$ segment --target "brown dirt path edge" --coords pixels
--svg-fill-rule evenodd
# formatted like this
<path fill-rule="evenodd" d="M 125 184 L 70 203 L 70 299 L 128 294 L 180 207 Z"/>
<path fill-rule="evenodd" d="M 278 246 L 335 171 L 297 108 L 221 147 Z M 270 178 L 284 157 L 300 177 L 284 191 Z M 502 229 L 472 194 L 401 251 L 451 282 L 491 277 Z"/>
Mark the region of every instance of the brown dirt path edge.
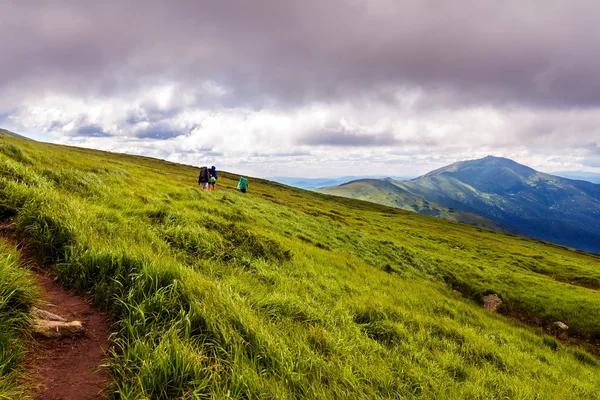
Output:
<path fill-rule="evenodd" d="M 33 385 L 31 396 L 37 400 L 82 400 L 106 398 L 105 390 L 109 383 L 109 377 L 106 369 L 101 367 L 105 362 L 105 353 L 109 345 L 110 323 L 107 314 L 96 310 L 84 299 L 74 295 L 64 289 L 45 271 L 37 270 L 36 277 L 41 293 L 41 300 L 38 307 L 71 320 L 80 320 L 86 331 L 85 336 L 72 338 L 40 339 L 34 343 L 27 365 L 30 377 L 29 382 Z"/>
<path fill-rule="evenodd" d="M 85 335 L 79 337 L 53 339 L 36 337 L 29 347 L 29 352 L 23 364 L 27 372 L 26 385 L 32 389 L 26 394 L 35 400 L 80 400 L 103 399 L 107 397 L 106 390 L 110 383 L 108 372 L 103 366 L 106 362 L 105 353 L 109 347 L 110 321 L 108 314 L 95 309 L 87 299 L 77 296 L 61 287 L 52 277 L 47 270 L 43 268 L 30 257 L 26 257 L 33 266 L 32 275 L 37 282 L 40 298 L 37 307 L 68 319 L 81 321 L 86 331 Z M 14 229 L 9 223 L 0 223 L 0 238 L 15 244 Z M 22 254 L 28 254 L 28 249 L 18 244 Z"/>

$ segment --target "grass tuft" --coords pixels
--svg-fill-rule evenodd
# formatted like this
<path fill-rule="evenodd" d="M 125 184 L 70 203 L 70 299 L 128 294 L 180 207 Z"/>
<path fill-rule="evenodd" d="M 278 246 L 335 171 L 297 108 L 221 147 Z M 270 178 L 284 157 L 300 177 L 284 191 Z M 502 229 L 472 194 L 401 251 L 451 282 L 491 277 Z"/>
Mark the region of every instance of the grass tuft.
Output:
<path fill-rule="evenodd" d="M 25 331 L 29 323 L 29 309 L 34 303 L 36 295 L 33 283 L 25 269 L 20 266 L 15 252 L 0 242 L 0 398 L 12 399 L 24 396 L 17 384 L 20 376 L 18 364 L 24 353 L 24 345 Z"/>
<path fill-rule="evenodd" d="M 0 143 L 0 153 L 20 163 L 25 164 L 31 164 L 32 162 L 28 156 L 24 153 L 20 147 L 12 143 Z"/>

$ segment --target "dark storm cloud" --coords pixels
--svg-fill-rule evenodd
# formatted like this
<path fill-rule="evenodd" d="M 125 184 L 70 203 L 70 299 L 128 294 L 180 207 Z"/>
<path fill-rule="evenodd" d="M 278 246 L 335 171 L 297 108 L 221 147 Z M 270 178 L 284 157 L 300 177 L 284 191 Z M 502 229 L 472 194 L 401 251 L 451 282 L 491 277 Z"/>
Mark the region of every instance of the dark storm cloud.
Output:
<path fill-rule="evenodd" d="M 185 134 L 188 132 L 184 132 L 171 126 L 167 123 L 159 123 L 157 124 L 153 124 L 146 128 L 140 130 L 136 132 L 135 137 L 142 139 L 152 139 L 165 140 L 177 137 Z"/>
<path fill-rule="evenodd" d="M 596 168 L 600 168 L 600 146 L 597 142 L 595 143 L 591 143 L 584 147 L 588 153 L 588 156 L 583 159 L 582 164 L 589 167 Z"/>
<path fill-rule="evenodd" d="M 13 111 L 11 111 L 4 113 L 0 113 L 0 124 L 1 124 L 5 123 L 8 119 L 12 112 Z"/>
<path fill-rule="evenodd" d="M 221 157 L 225 155 L 222 152 L 216 151 L 211 147 L 202 147 L 204 148 L 192 149 L 183 149 L 177 150 L 177 153 L 181 154 L 190 155 L 197 155 L 199 154 L 205 157 Z"/>
<path fill-rule="evenodd" d="M 600 59 L 596 55 L 600 39 L 599 4 L 594 0 L 556 1 L 519 1 L 468 0 L 457 2 L 442 2 L 430 0 L 315 0 L 293 1 L 265 0 L 193 0 L 172 2 L 152 0 L 91 2 L 70 0 L 58 2 L 33 0 L 1 2 L 0 46 L 5 62 L 0 63 L 0 92 L 17 92 L 24 97 L 44 91 L 62 91 L 77 95 L 113 95 L 168 81 L 177 81 L 203 99 L 202 82 L 210 81 L 230 91 L 224 100 L 228 106 L 245 105 L 259 107 L 336 100 L 367 92 L 377 93 L 382 87 L 416 87 L 433 94 L 432 101 L 442 101 L 447 105 L 463 103 L 525 104 L 538 107 L 600 106 Z"/>
<path fill-rule="evenodd" d="M 99 124 L 88 121 L 90 120 L 84 115 L 80 115 L 72 120 L 62 121 L 55 120 L 49 122 L 46 128 L 48 132 L 60 132 L 68 136 L 75 136 L 95 138 L 110 137 L 111 135 Z M 72 128 L 67 129 L 68 125 Z"/>
<path fill-rule="evenodd" d="M 172 107 L 168 109 L 162 109 L 152 104 L 148 104 L 134 110 L 130 112 L 125 120 L 128 124 L 133 125 L 142 122 L 146 122 L 167 121 L 172 118 L 175 117 L 183 111 L 183 107 Z"/>
<path fill-rule="evenodd" d="M 591 153 L 595 155 L 600 156 L 600 145 L 597 144 L 599 143 L 592 143 L 588 145 L 588 148 Z"/>
<path fill-rule="evenodd" d="M 344 131 L 340 132 L 328 131 L 320 131 L 298 138 L 298 144 L 307 145 L 347 146 L 348 147 L 373 146 L 389 146 L 397 143 L 396 139 L 390 134 L 383 134 L 375 135 Z"/>
<path fill-rule="evenodd" d="M 310 156 L 313 154 L 312 153 L 305 151 L 294 151 L 292 152 L 282 152 L 266 153 L 262 153 L 264 154 L 258 153 L 256 154 L 257 156 L 264 155 L 268 157 L 303 157 Z"/>
<path fill-rule="evenodd" d="M 596 155 L 598 156 L 587 157 L 582 161 L 582 165 L 587 166 L 585 167 L 600 168 L 600 155 Z"/>
<path fill-rule="evenodd" d="M 78 136 L 95 137 L 107 137 L 111 136 L 109 133 L 105 132 L 101 126 L 97 124 L 89 124 L 87 125 L 79 126 L 75 131 Z"/>
<path fill-rule="evenodd" d="M 307 157 L 312 155 L 312 153 L 305 151 L 283 151 L 281 152 L 259 151 L 250 154 L 249 157 L 255 157 L 278 158 L 288 158 Z"/>

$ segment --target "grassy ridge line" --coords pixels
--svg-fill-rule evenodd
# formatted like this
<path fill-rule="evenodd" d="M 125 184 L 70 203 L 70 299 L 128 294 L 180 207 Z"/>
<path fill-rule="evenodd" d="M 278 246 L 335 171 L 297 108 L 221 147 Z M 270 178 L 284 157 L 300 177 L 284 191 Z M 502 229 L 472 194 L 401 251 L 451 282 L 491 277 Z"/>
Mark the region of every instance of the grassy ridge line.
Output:
<path fill-rule="evenodd" d="M 373 202 L 390 207 L 400 208 L 404 210 L 417 212 L 421 214 L 433 216 L 494 230 L 500 232 L 504 232 L 511 233 L 512 231 L 505 227 L 495 222 L 475 214 L 463 212 L 445 207 L 441 206 L 422 197 L 411 193 L 397 186 L 391 181 L 387 179 L 364 179 L 351 182 L 338 186 L 316 190 L 316 192 Z"/>
<path fill-rule="evenodd" d="M 488 314 L 466 299 L 453 297 L 443 280 L 451 274 L 473 292 L 483 292 L 495 281 L 486 275 L 499 269 L 547 278 L 526 266 L 508 270 L 503 262 L 539 257 L 543 266 L 550 258 L 565 269 L 554 268 L 560 275 L 594 273 L 593 258 L 530 241 L 525 241 L 358 202 L 346 202 L 253 179 L 248 197 L 224 188 L 234 186 L 236 177 L 223 173 L 219 193 L 207 193 L 195 188 L 196 169 L 153 160 L 17 141 L 0 156 L 0 215 L 15 220 L 21 233 L 49 262 L 56 262 L 61 281 L 68 286 L 89 292 L 116 316 L 119 328 L 112 368 L 119 398 L 381 398 L 418 396 L 452 398 L 596 398 L 600 382 L 597 361 L 585 352 L 565 348 L 550 337 L 540 337 Z M 478 282 L 469 275 L 477 271 L 488 281 Z M 485 270 L 466 260 L 476 255 Z M 593 290 L 574 286 L 580 292 L 592 297 Z"/>
<path fill-rule="evenodd" d="M 15 399 L 23 396 L 23 392 L 17 385 L 17 381 L 20 375 L 18 364 L 24 352 L 23 339 L 25 334 L 24 330 L 28 324 L 30 308 L 33 304 L 36 296 L 33 284 L 26 271 L 20 267 L 16 252 L 2 242 L 0 237 L 0 399 Z"/>

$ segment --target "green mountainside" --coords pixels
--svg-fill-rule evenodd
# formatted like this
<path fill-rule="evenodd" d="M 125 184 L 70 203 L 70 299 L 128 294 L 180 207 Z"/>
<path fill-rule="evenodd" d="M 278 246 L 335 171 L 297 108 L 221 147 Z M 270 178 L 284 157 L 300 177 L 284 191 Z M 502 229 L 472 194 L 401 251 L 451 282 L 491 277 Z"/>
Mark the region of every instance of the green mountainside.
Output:
<path fill-rule="evenodd" d="M 508 228 L 504 227 L 499 224 L 475 214 L 458 211 L 454 209 L 441 206 L 422 197 L 414 194 L 398 186 L 396 182 L 389 178 L 384 179 L 364 179 L 352 181 L 332 188 L 328 188 L 316 190 L 321 193 L 330 194 L 368 201 L 392 207 L 395 207 L 409 211 L 413 211 L 423 214 L 469 224 L 503 232 L 512 233 Z"/>
<path fill-rule="evenodd" d="M 48 144 L 11 137 L 0 138 L 0 221 L 13 223 L 20 238 L 49 267 L 65 287 L 89 294 L 96 304 L 112 313 L 114 324 L 109 365 L 114 384 L 111 390 L 114 399 L 234 398 L 239 399 L 347 399 L 408 398 L 466 399 L 599 399 L 600 364 L 597 358 L 600 338 L 600 257 L 566 248 L 366 202 L 300 190 L 251 177 L 246 195 L 234 190 L 239 176 L 221 171 L 216 192 L 202 191 L 197 184 L 197 168 L 154 159 Z M 3 269 L 0 278 L 0 322 L 12 314 L 21 321 L 28 297 L 12 302 L 6 294 L 27 286 L 22 275 L 5 281 Z M 5 334 L 0 330 L 0 397 L 12 398 L 3 385 L 18 366 L 17 354 L 5 364 L 4 358 L 17 343 L 14 329 Z M 483 310 L 483 296 L 495 292 L 503 301 L 500 315 Z M 560 340 L 545 333 L 558 320 L 570 325 Z M 7 257 L 11 273 L 18 271 Z M 16 306 L 21 312 L 8 314 Z"/>
<path fill-rule="evenodd" d="M 10 131 L 3 129 L 0 128 L 0 138 L 16 138 L 24 140 L 31 140 L 25 137 Z"/>
<path fill-rule="evenodd" d="M 600 253 L 600 185 L 582 181 L 572 180 L 542 173 L 508 159 L 490 156 L 483 159 L 460 162 L 432 172 L 420 178 L 407 182 L 397 182 L 398 186 L 448 207 L 453 207 L 462 211 L 475 213 L 514 229 L 527 236 L 589 251 Z"/>
<path fill-rule="evenodd" d="M 440 217 L 495 229 L 494 224 L 507 231 L 600 254 L 600 186 L 589 182 L 568 179 L 539 172 L 508 159 L 489 156 L 483 159 L 459 162 L 431 172 L 421 177 L 408 181 L 385 180 L 385 184 L 373 181 L 356 181 L 349 184 L 322 190 L 327 193 L 368 200 L 383 204 L 430 214 L 430 210 L 415 207 L 415 203 L 426 201 L 438 210 L 449 209 L 455 213 L 439 212 Z M 479 216 L 480 220 L 493 222 L 475 222 L 463 217 L 457 217 L 458 212 Z M 382 193 L 381 185 L 385 185 L 387 194 Z"/>

